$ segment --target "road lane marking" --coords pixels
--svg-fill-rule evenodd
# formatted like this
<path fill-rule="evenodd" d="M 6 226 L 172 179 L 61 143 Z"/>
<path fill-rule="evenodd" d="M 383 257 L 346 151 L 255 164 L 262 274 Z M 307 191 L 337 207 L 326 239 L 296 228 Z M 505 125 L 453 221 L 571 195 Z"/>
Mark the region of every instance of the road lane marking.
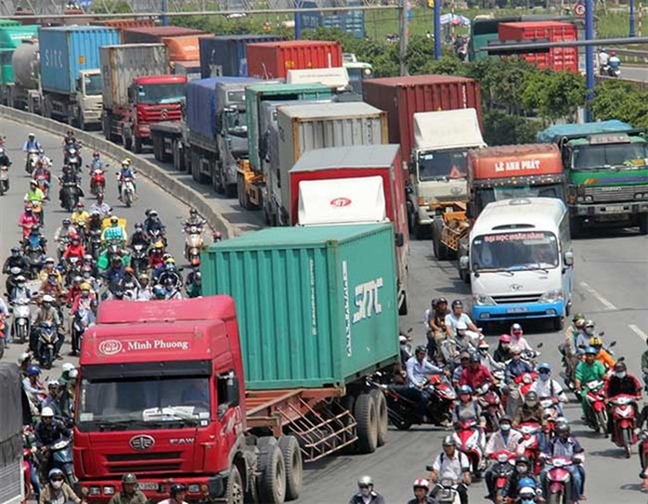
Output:
<path fill-rule="evenodd" d="M 629 328 L 634 332 L 642 339 L 645 341 L 648 340 L 648 334 L 647 334 L 636 325 L 634 324 L 629 324 Z"/>
<path fill-rule="evenodd" d="M 582 287 L 601 303 L 605 307 L 610 310 L 617 310 L 617 307 L 604 297 L 588 284 L 584 282 L 580 282 L 581 287 Z"/>

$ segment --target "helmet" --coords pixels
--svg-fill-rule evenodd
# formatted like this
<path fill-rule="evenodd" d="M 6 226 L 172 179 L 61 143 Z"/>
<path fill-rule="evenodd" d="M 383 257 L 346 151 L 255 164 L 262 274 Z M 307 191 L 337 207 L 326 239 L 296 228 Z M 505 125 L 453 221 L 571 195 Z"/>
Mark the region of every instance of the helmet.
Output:
<path fill-rule="evenodd" d="M 585 320 L 585 315 L 582 313 L 580 312 L 573 315 L 572 321 L 575 323 L 580 320 Z"/>
<path fill-rule="evenodd" d="M 190 211 L 190 215 L 197 215 L 198 213 L 196 209 L 195 208 L 191 208 Z"/>
<path fill-rule="evenodd" d="M 28 137 L 30 138 L 34 138 L 35 136 L 36 135 L 32 132 L 30 132 L 29 134 L 28 132 Z"/>
<path fill-rule="evenodd" d="M 427 490 L 429 490 L 430 484 L 428 480 L 423 478 L 419 478 L 414 481 L 413 486 L 414 489 L 419 488 L 423 488 Z"/>
<path fill-rule="evenodd" d="M 64 474 L 62 470 L 57 468 L 54 468 L 50 470 L 48 474 L 48 480 L 52 481 L 51 480 L 58 476 L 59 477 L 64 477 Z"/>
<path fill-rule="evenodd" d="M 52 408 L 50 407 L 44 407 L 41 412 L 41 418 L 50 418 L 54 417 L 54 412 Z"/>
<path fill-rule="evenodd" d="M 142 229 L 143 227 L 142 223 L 137 223 L 134 225 L 135 229 Z"/>
<path fill-rule="evenodd" d="M 528 457 L 525 455 L 521 455 L 516 458 L 515 462 L 516 466 L 518 464 L 525 464 L 529 465 L 530 462 Z"/>
<path fill-rule="evenodd" d="M 68 373 L 75 368 L 74 364 L 67 362 L 66 362 L 62 364 L 62 372 L 68 372 Z"/>
<path fill-rule="evenodd" d="M 461 300 L 457 299 L 456 299 L 452 302 L 451 306 L 454 310 L 455 307 L 462 307 L 463 309 L 463 303 Z"/>
<path fill-rule="evenodd" d="M 462 385 L 459 389 L 459 395 L 468 394 L 472 394 L 473 390 L 472 389 L 469 385 Z"/>
<path fill-rule="evenodd" d="M 96 152 L 93 152 L 93 157 L 100 157 L 100 153 L 98 151 L 94 151 Z"/>
<path fill-rule="evenodd" d="M 90 283 L 84 282 L 80 285 L 80 290 L 83 291 L 90 291 L 91 289 Z"/>
<path fill-rule="evenodd" d="M 588 346 L 585 350 L 585 355 L 595 355 L 598 353 L 596 349 L 594 347 L 590 346 Z"/>
<path fill-rule="evenodd" d="M 178 483 L 171 485 L 170 492 L 170 496 L 171 498 L 175 498 L 178 493 L 185 492 L 187 491 L 187 487 L 183 484 Z"/>
<path fill-rule="evenodd" d="M 437 297 L 436 304 L 438 305 L 443 304 L 447 304 L 448 302 L 446 298 L 444 297 L 439 297 L 438 299 Z"/>
<path fill-rule="evenodd" d="M 20 248 L 16 246 L 15 246 L 11 248 L 11 253 L 14 253 L 15 254 L 20 252 Z"/>
<path fill-rule="evenodd" d="M 583 327 L 586 333 L 591 335 L 594 331 L 595 326 L 595 322 L 591 320 L 586 320 L 584 324 L 583 323 Z"/>
<path fill-rule="evenodd" d="M 489 348 L 488 342 L 487 342 L 484 340 L 483 340 L 479 342 L 478 347 L 479 350 L 488 350 Z"/>
<path fill-rule="evenodd" d="M 521 324 L 515 323 L 511 326 L 510 331 L 511 335 L 522 335 L 523 331 Z"/>
<path fill-rule="evenodd" d="M 549 372 L 551 372 L 551 367 L 548 363 L 544 362 L 546 363 L 541 363 L 537 368 L 537 369 L 539 372 L 545 370 Z"/>
<path fill-rule="evenodd" d="M 499 342 L 502 343 L 511 343 L 511 339 L 510 335 L 506 334 L 502 334 L 499 339 Z"/>
<path fill-rule="evenodd" d="M 69 218 L 65 218 L 62 220 L 62 224 L 65 225 L 67 225 L 71 224 L 71 219 Z"/>
<path fill-rule="evenodd" d="M 451 435 L 447 435 L 449 436 L 444 437 L 442 445 L 445 446 L 456 446 L 456 442 L 453 436 Z"/>
<path fill-rule="evenodd" d="M 426 346 L 422 345 L 418 345 L 415 349 L 415 353 L 417 354 L 422 353 L 426 353 L 427 351 L 427 350 Z"/>
<path fill-rule="evenodd" d="M 131 473 L 127 473 L 122 476 L 121 480 L 122 484 L 137 484 L 137 479 L 135 475 Z"/>
<path fill-rule="evenodd" d="M 27 371 L 27 375 L 30 376 L 37 376 L 41 374 L 41 370 L 39 366 L 35 365 L 32 365 L 28 367 Z"/>
<path fill-rule="evenodd" d="M 610 54 L 610 56 L 616 56 L 617 54 L 617 52 L 615 51 L 611 51 Z"/>
<path fill-rule="evenodd" d="M 477 363 L 481 362 L 481 358 L 479 354 L 477 353 L 473 353 L 470 357 L 470 362 L 473 363 Z"/>
<path fill-rule="evenodd" d="M 511 424 L 512 422 L 512 421 L 511 417 L 507 415 L 502 417 L 499 422 L 501 424 L 503 422 Z"/>
<path fill-rule="evenodd" d="M 534 479 L 529 477 L 523 477 L 525 478 L 521 478 L 518 482 L 518 488 L 527 489 L 531 490 L 534 494 L 535 497 L 535 489 L 537 485 Z M 522 491 L 521 489 L 520 492 Z"/>
<path fill-rule="evenodd" d="M 84 203 L 80 201 L 76 204 L 77 209 L 78 208 L 84 208 Z"/>
<path fill-rule="evenodd" d="M 466 351 L 462 351 L 460 354 L 460 360 L 465 360 L 463 359 L 469 360 L 470 358 L 470 353 Z"/>
<path fill-rule="evenodd" d="M 627 366 L 625 362 L 623 361 L 619 361 L 615 363 L 614 367 L 614 371 L 617 372 L 622 372 L 627 371 Z"/>
<path fill-rule="evenodd" d="M 15 279 L 17 283 L 26 282 L 26 278 L 22 275 L 18 275 Z"/>
<path fill-rule="evenodd" d="M 55 261 L 54 260 L 52 257 L 48 257 L 45 259 L 45 263 L 48 264 L 54 264 Z"/>
<path fill-rule="evenodd" d="M 603 345 L 603 342 L 601 338 L 597 336 L 594 336 L 590 338 L 589 343 L 590 346 L 595 347 L 599 346 L 599 347 Z"/>
<path fill-rule="evenodd" d="M 371 477 L 372 476 L 365 475 L 360 477 L 358 481 L 358 485 L 359 487 L 366 486 L 372 486 L 373 488 L 373 481 Z"/>
<path fill-rule="evenodd" d="M 564 434 L 569 434 L 570 432 L 570 427 L 568 423 L 566 422 L 560 422 L 562 423 L 557 423 L 555 427 L 555 432 L 557 435 Z"/>
<path fill-rule="evenodd" d="M 68 377 L 71 381 L 72 380 L 76 379 L 78 376 L 78 371 L 77 369 L 73 369 L 69 372 Z"/>
<path fill-rule="evenodd" d="M 18 364 L 21 365 L 27 361 L 28 360 L 30 360 L 32 356 L 31 355 L 29 352 L 23 352 L 18 359 Z"/>
<path fill-rule="evenodd" d="M 529 391 L 526 395 L 524 401 L 527 405 L 533 405 L 537 404 L 538 400 L 538 394 L 534 391 Z"/>
<path fill-rule="evenodd" d="M 118 217 L 114 216 L 111 216 L 110 218 L 110 222 L 113 223 L 118 223 L 119 221 Z"/>
<path fill-rule="evenodd" d="M 150 217 L 154 217 L 158 216 L 158 212 L 154 209 L 152 209 L 148 212 L 148 216 Z"/>
<path fill-rule="evenodd" d="M 54 298 L 50 295 L 46 294 L 47 295 L 44 295 L 42 299 L 43 303 L 52 303 L 54 302 Z"/>
<path fill-rule="evenodd" d="M 139 274 L 138 277 L 140 280 L 145 279 L 149 280 L 148 274 L 144 272 L 143 272 Z"/>

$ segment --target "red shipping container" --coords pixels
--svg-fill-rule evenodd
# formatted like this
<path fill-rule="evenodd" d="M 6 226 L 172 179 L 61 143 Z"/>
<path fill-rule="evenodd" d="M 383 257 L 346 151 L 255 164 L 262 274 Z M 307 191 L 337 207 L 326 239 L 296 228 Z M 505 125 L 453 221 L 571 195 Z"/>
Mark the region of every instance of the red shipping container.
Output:
<path fill-rule="evenodd" d="M 161 43 L 162 39 L 166 37 L 188 36 L 191 35 L 210 35 L 205 32 L 200 30 L 174 26 L 156 26 L 152 27 L 127 28 L 122 31 L 124 44 L 136 44 Z"/>
<path fill-rule="evenodd" d="M 258 43 L 251 43 L 247 45 L 247 53 L 248 75 L 255 78 L 270 79 L 286 78 L 288 70 L 293 69 L 328 68 L 339 67 L 343 66 L 342 47 L 339 42 L 299 40 L 293 41 L 282 41 Z"/>
<path fill-rule="evenodd" d="M 401 152 L 404 159 L 409 161 L 414 143 L 414 130 L 413 117 L 414 113 L 456 109 L 475 108 L 483 128 L 482 106 L 480 85 L 476 80 L 462 77 L 439 75 L 421 75 L 415 76 L 369 79 L 363 82 L 363 97 L 364 101 L 388 113 L 388 121 L 389 143 L 396 143 L 401 145 Z"/>

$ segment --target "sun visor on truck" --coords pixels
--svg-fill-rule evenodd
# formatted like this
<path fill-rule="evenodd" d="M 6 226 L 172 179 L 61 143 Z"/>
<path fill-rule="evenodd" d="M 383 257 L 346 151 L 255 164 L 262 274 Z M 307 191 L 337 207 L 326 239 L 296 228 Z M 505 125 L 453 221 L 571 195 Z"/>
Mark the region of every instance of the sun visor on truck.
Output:
<path fill-rule="evenodd" d="M 387 221 L 386 208 L 382 176 L 304 181 L 299 183 L 298 225 L 305 226 L 317 225 L 374 223 Z"/>
<path fill-rule="evenodd" d="M 0 408 L 0 467 L 4 467 L 16 461 L 21 454 L 22 446 L 22 423 L 23 417 L 22 400 L 21 396 L 22 392 L 22 386 L 19 368 L 16 364 L 7 362 L 0 362 L 0 402 L 2 405 Z"/>

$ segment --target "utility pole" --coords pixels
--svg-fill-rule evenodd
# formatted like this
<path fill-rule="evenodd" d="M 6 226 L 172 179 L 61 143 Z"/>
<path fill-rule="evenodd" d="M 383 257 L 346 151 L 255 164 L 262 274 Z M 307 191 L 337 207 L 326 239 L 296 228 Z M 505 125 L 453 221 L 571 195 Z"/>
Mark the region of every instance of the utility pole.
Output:
<path fill-rule="evenodd" d="M 301 5 L 300 0 L 294 0 L 294 6 L 296 10 L 294 14 L 294 35 L 296 40 L 299 40 L 301 38 L 302 26 L 302 16 L 299 12 Z"/>
<path fill-rule="evenodd" d="M 162 14 L 161 18 L 161 22 L 163 26 L 168 26 L 168 16 L 166 15 L 168 11 L 168 0 L 161 0 L 161 14 Z"/>
<path fill-rule="evenodd" d="M 585 49 L 586 63 L 586 85 L 587 93 L 586 98 L 588 103 L 585 112 L 585 121 L 590 123 L 592 119 L 589 104 L 592 100 L 594 96 L 595 80 L 594 46 L 590 45 L 587 45 Z M 589 41 L 594 39 L 594 0 L 585 0 L 585 39 Z"/>
<path fill-rule="evenodd" d="M 399 34 L 400 56 L 400 75 L 403 76 L 407 75 L 407 67 L 405 61 L 405 56 L 407 52 L 408 35 L 407 0 L 400 0 L 400 21 Z"/>
<path fill-rule="evenodd" d="M 629 37 L 635 37 L 635 1 L 633 0 L 629 0 Z"/>
<path fill-rule="evenodd" d="M 441 13 L 442 0 L 434 0 L 434 7 L 433 11 L 434 19 L 434 51 L 435 59 L 438 60 L 441 58 L 442 54 Z"/>

